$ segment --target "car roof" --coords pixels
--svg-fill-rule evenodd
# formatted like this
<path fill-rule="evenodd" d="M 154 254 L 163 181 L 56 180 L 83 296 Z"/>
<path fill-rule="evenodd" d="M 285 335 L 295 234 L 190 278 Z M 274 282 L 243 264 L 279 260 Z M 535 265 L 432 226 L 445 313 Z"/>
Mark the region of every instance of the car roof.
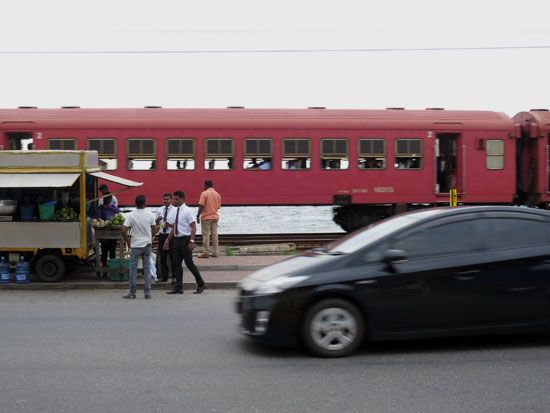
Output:
<path fill-rule="evenodd" d="M 544 217 L 550 219 L 550 211 L 541 209 L 518 206 L 461 206 L 457 207 L 441 207 L 429 208 L 417 211 L 404 213 L 407 215 L 419 221 L 430 220 L 437 217 L 450 216 L 455 216 L 467 213 L 486 212 L 506 212 L 523 213 L 527 215 L 535 215 Z"/>

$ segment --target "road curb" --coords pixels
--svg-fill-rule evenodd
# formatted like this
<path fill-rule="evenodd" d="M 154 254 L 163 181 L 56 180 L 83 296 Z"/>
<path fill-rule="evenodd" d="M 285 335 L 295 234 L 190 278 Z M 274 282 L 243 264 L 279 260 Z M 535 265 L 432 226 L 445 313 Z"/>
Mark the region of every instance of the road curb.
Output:
<path fill-rule="evenodd" d="M 81 290 L 128 290 L 128 281 L 123 282 L 81 282 L 59 283 L 39 283 L 17 284 L 6 284 L 0 285 L 0 291 L 41 291 L 48 290 L 52 291 Z M 237 282 L 206 282 L 207 290 L 228 289 L 233 289 L 237 287 Z M 153 284 L 151 289 L 157 291 L 170 290 L 174 285 L 166 282 L 161 284 Z M 183 287 L 184 291 L 196 290 L 196 283 L 183 283 Z M 144 283 L 137 283 L 136 288 L 139 292 L 144 289 Z"/>

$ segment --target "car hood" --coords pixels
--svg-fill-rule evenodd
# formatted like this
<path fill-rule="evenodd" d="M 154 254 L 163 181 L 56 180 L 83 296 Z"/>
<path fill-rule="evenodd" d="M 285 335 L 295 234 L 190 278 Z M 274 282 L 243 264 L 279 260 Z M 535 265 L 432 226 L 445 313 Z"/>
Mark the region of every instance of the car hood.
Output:
<path fill-rule="evenodd" d="M 266 281 L 282 276 L 310 275 L 319 266 L 323 266 L 332 261 L 337 257 L 329 255 L 309 255 L 307 256 L 299 256 L 290 258 L 268 266 L 249 275 L 243 280 Z"/>

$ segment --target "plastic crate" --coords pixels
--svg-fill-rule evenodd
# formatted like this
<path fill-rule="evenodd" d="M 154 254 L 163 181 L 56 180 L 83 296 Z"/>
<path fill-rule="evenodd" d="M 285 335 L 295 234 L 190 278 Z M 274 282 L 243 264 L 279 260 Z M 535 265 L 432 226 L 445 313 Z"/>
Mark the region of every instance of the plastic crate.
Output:
<path fill-rule="evenodd" d="M 111 259 L 108 259 L 108 266 L 111 271 L 109 271 L 110 279 L 112 281 L 128 281 L 129 277 L 130 260 L 128 258 L 124 258 L 122 262 L 122 267 L 124 272 L 122 274 L 119 272 L 121 267 L 120 262 L 120 258 L 115 258 Z"/>

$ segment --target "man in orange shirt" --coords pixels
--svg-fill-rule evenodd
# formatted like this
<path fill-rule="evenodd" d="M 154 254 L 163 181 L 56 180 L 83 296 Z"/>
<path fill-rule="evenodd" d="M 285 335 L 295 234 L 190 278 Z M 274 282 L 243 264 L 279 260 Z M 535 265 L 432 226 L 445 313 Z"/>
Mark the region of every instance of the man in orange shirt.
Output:
<path fill-rule="evenodd" d="M 218 233 L 218 222 L 219 218 L 218 211 L 221 206 L 221 196 L 214 189 L 214 183 L 210 180 L 206 180 L 204 184 L 204 190 L 200 196 L 198 213 L 197 214 L 197 223 L 201 224 L 203 244 L 203 251 L 199 258 L 209 258 L 210 237 L 212 237 L 213 252 L 212 257 L 217 257 L 219 252 Z"/>

